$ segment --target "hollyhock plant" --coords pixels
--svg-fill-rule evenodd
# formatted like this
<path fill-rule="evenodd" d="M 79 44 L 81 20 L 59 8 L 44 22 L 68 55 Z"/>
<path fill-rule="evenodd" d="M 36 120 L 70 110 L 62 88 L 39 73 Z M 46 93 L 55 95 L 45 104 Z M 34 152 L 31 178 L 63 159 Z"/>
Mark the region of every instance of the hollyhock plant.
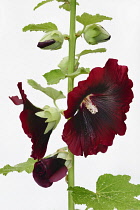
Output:
<path fill-rule="evenodd" d="M 66 166 L 65 165 L 66 160 L 62 159 L 63 158 L 58 158 L 55 156 L 52 157 L 43 159 L 35 163 L 33 171 L 33 177 L 37 184 L 45 188 L 50 187 L 53 183 L 58 181 L 64 177 L 65 177 L 68 170 Z"/>
<path fill-rule="evenodd" d="M 133 96 L 132 88 L 133 84 L 128 75 L 128 70 L 127 66 L 121 66 L 116 59 L 109 59 L 106 63 L 104 67 L 97 67 L 90 70 L 88 61 L 86 66 L 81 65 L 80 58 L 89 54 L 93 55 L 92 60 L 97 58 L 98 53 L 106 52 L 107 48 L 94 48 L 95 45 L 109 41 L 112 36 L 98 23 L 113 19 L 103 14 L 90 14 L 86 12 L 77 15 L 76 6 L 80 4 L 78 0 L 56 0 L 57 4 L 60 3 L 59 8 L 68 11 L 69 26 L 68 35 L 65 29 L 68 27 L 61 27 L 52 22 L 47 22 L 36 24 L 29 24 L 24 27 L 23 31 L 41 31 L 45 33 L 38 43 L 34 50 L 42 49 L 41 54 L 47 53 L 43 62 L 46 62 L 45 69 L 43 76 L 47 85 L 42 85 L 32 79 L 28 79 L 28 84 L 36 90 L 46 95 L 53 103 L 53 107 L 45 103 L 42 109 L 35 106 L 29 101 L 27 96 L 22 88 L 22 82 L 18 83 L 18 88 L 22 98 L 15 96 L 9 97 L 15 105 L 23 105 L 23 109 L 20 114 L 20 118 L 23 130 L 27 136 L 31 139 L 32 145 L 32 150 L 31 157 L 25 162 L 19 163 L 14 166 L 6 165 L 0 169 L 0 174 L 6 175 L 10 172 L 14 171 L 32 173 L 33 179 L 38 185 L 44 188 L 50 187 L 53 183 L 58 181 L 65 177 L 68 197 L 68 208 L 64 207 L 65 200 L 62 204 L 62 208 L 58 206 L 60 199 L 55 199 L 58 209 L 63 209 L 74 210 L 78 207 L 75 204 L 85 205 L 81 208 L 90 209 L 108 210 L 113 209 L 123 210 L 130 209 L 140 209 L 140 201 L 137 199 L 140 194 L 140 185 L 130 184 L 130 176 L 124 175 L 114 175 L 105 173 L 99 177 L 96 183 L 96 193 L 81 186 L 75 185 L 76 166 L 75 161 L 75 155 L 82 156 L 81 159 L 90 155 L 95 155 L 100 152 L 105 153 L 110 145 L 111 146 L 116 135 L 124 135 L 126 131 L 126 114 L 129 110 L 130 103 L 132 102 Z M 44 157 L 46 152 L 49 139 L 52 132 L 56 127 L 57 129 L 54 139 L 53 153 Z M 89 77 L 78 83 L 77 87 L 74 86 L 75 82 L 75 78 L 82 74 Z M 89 176 L 92 176 L 92 166 L 88 172 L 82 163 L 81 165 L 83 169 L 82 175 L 86 174 L 86 182 Z M 67 108 L 64 112 L 63 106 L 63 100 L 61 104 L 58 100 L 66 98 L 65 93 L 67 89 Z M 34 8 L 34 10 L 52 1 L 53 0 L 46 0 L 38 3 Z M 61 137 L 61 127 L 60 120 L 65 119 L 61 115 L 68 119 L 64 126 L 63 132 Z M 37 78 L 38 72 L 36 66 L 37 62 L 42 63 L 38 55 L 33 71 Z M 51 56 L 52 59 L 48 63 L 48 49 L 53 54 L 58 49 L 60 53 Z M 45 193 L 45 204 L 49 210 L 53 208 L 51 203 L 49 209 L 47 197 Z M 61 58 L 59 63 L 55 64 L 56 56 Z M 54 11 L 54 15 L 59 21 L 59 14 Z M 84 48 L 82 41 L 91 46 Z M 65 142 L 69 146 L 58 148 Z M 78 47 L 78 42 L 82 48 L 82 52 Z M 53 8 L 51 11 L 50 18 L 53 16 Z M 114 152 L 109 158 L 113 160 Z M 38 42 L 33 37 L 34 43 Z M 61 90 L 56 90 L 59 86 Z M 64 142 L 59 142 L 62 138 Z M 65 13 L 62 18 L 65 19 Z M 59 22 L 63 24 L 64 20 Z M 65 32 L 58 31 L 61 29 Z M 79 28 L 77 31 L 77 23 Z M 51 87 L 55 84 L 55 88 Z M 76 41 L 80 38 L 79 42 Z"/>
<path fill-rule="evenodd" d="M 27 98 L 27 97 L 22 88 L 22 83 L 20 82 L 19 81 L 18 86 L 22 99 L 19 99 L 18 96 L 14 96 L 10 97 L 10 98 L 16 106 L 17 105 L 23 104 L 24 105 L 23 110 L 20 114 L 20 118 L 22 125 L 22 127 L 25 133 L 31 140 L 33 144 L 32 147 L 32 152 L 31 157 L 33 157 L 35 159 L 41 159 L 45 154 L 47 147 L 48 142 L 50 135 L 52 132 L 52 130 L 48 131 L 48 133 L 44 134 L 44 132 L 48 124 L 44 121 L 47 119 L 41 118 L 35 115 L 36 112 L 42 111 L 42 109 L 35 107 Z"/>
<path fill-rule="evenodd" d="M 87 79 L 78 83 L 78 86 L 73 89 L 68 95 L 68 109 L 63 113 L 67 119 L 70 118 L 67 122 L 64 127 L 62 138 L 67 144 L 71 152 L 76 155 L 84 155 L 85 157 L 89 155 L 96 154 L 99 152 L 106 152 L 108 147 L 112 145 L 114 138 L 116 134 L 120 135 L 124 135 L 126 130 L 126 124 L 123 122 L 127 119 L 125 113 L 129 111 L 129 104 L 131 103 L 133 96 L 132 90 L 131 89 L 133 85 L 127 74 L 128 69 L 127 66 L 122 66 L 118 65 L 117 60 L 113 59 L 109 59 L 106 64 L 105 67 L 101 68 L 99 67 L 92 69 Z"/>

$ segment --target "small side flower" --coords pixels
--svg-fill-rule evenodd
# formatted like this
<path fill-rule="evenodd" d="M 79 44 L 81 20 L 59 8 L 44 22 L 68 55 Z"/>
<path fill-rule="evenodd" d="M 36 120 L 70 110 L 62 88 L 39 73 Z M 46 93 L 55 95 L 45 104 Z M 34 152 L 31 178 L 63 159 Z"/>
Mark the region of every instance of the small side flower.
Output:
<path fill-rule="evenodd" d="M 46 122 L 46 119 L 38 117 L 35 113 L 42 111 L 44 111 L 43 110 L 34 106 L 27 98 L 27 97 L 22 88 L 22 83 L 20 82 L 19 81 L 18 86 L 22 99 L 19 99 L 18 96 L 15 96 L 9 97 L 13 102 L 16 106 L 17 105 L 23 104 L 23 110 L 20 114 L 20 118 L 22 125 L 22 127 L 25 133 L 31 140 L 33 144 L 32 147 L 32 152 L 31 157 L 33 157 L 35 159 L 40 159 L 43 157 L 44 157 L 46 151 L 49 138 L 52 132 L 52 129 L 51 129 L 47 132 L 44 134 L 45 131 L 47 126 L 48 126 L 48 122 Z"/>

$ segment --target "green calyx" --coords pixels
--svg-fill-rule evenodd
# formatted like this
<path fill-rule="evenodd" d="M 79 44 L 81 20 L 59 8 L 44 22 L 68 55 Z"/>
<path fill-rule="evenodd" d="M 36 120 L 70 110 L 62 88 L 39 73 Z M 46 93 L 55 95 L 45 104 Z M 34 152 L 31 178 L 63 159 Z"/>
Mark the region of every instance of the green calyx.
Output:
<path fill-rule="evenodd" d="M 66 160 L 65 163 L 65 167 L 66 165 L 67 169 L 70 169 L 72 165 L 72 162 L 69 152 L 66 151 L 62 149 L 58 149 L 60 150 L 57 150 L 57 158 L 60 158 Z"/>
<path fill-rule="evenodd" d="M 105 42 L 109 40 L 111 36 L 110 35 L 101 25 L 93 24 L 86 26 L 85 30 L 84 31 L 84 37 L 87 43 L 93 45 L 97 44 L 101 42 Z"/>
<path fill-rule="evenodd" d="M 40 48 L 44 50 L 56 50 L 61 48 L 64 40 L 64 35 L 63 37 L 62 33 L 57 30 L 52 30 L 54 31 L 50 31 L 45 34 L 39 42 L 37 46 Z"/>
<path fill-rule="evenodd" d="M 61 118 L 61 112 L 58 108 L 52 107 L 50 107 L 46 105 L 43 109 L 44 110 L 36 113 L 37 116 L 42 118 L 46 118 L 46 121 L 44 122 L 48 123 L 46 128 L 44 134 L 48 133 L 50 130 L 54 130 L 57 126 Z"/>

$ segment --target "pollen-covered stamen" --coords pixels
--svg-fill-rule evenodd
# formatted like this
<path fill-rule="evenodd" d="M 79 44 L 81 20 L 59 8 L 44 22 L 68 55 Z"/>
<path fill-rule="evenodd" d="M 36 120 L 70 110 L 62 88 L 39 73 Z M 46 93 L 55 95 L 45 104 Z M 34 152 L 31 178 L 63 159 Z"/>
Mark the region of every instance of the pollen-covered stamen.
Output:
<path fill-rule="evenodd" d="M 83 103 L 84 105 L 91 113 L 91 114 L 95 114 L 99 111 L 98 110 L 96 106 L 95 104 L 94 106 L 90 98 L 90 96 L 91 96 L 93 95 L 91 94 L 89 95 L 83 99 L 83 100 L 80 105 L 82 108 Z"/>

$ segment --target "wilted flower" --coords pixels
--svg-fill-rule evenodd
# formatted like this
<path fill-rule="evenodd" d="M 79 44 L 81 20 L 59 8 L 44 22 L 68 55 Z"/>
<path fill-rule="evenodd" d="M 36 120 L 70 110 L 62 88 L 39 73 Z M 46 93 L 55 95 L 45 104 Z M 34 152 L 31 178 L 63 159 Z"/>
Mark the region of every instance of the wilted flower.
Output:
<path fill-rule="evenodd" d="M 47 147 L 48 142 L 50 135 L 52 132 L 52 130 L 49 130 L 49 132 L 45 134 L 44 133 L 45 130 L 48 124 L 49 123 L 45 123 L 46 119 L 36 116 L 35 113 L 38 112 L 42 111 L 42 109 L 36 107 L 28 100 L 26 95 L 22 89 L 22 82 L 18 83 L 18 86 L 22 99 L 19 99 L 18 96 L 14 96 L 10 97 L 10 98 L 16 106 L 17 105 L 23 104 L 24 105 L 23 110 L 20 114 L 20 118 L 22 125 L 22 127 L 25 133 L 31 140 L 33 144 L 32 147 L 32 152 L 31 157 L 33 157 L 35 159 L 41 159 L 45 154 Z"/>
<path fill-rule="evenodd" d="M 68 170 L 66 166 L 65 165 L 66 160 L 59 158 L 58 158 L 55 156 L 52 157 L 43 159 L 35 163 L 33 173 L 33 177 L 37 184 L 41 186 L 42 187 L 46 187 L 44 188 L 50 187 L 53 183 L 58 181 L 64 177 L 65 177 Z"/>
<path fill-rule="evenodd" d="M 87 43 L 93 45 L 97 44 L 101 42 L 104 42 L 109 40 L 111 36 L 110 35 L 101 25 L 93 24 L 91 25 L 86 26 L 84 33 L 84 37 Z"/>
<path fill-rule="evenodd" d="M 125 113 L 129 111 L 129 105 L 131 102 L 133 97 L 133 93 L 131 89 L 133 85 L 132 81 L 128 77 L 127 73 L 128 69 L 127 66 L 121 66 L 117 64 L 117 60 L 113 59 L 109 59 L 106 64 L 105 67 L 101 68 L 99 67 L 92 69 L 87 79 L 78 83 L 78 86 L 73 89 L 68 95 L 68 109 L 64 112 L 65 118 L 70 118 L 67 122 L 64 127 L 63 134 L 62 138 L 67 144 L 71 152 L 76 155 L 84 155 L 85 157 L 89 155 L 96 154 L 100 151 L 101 152 L 106 152 L 108 147 L 112 145 L 115 134 L 124 135 L 126 130 L 126 126 L 124 122 L 126 119 Z"/>
<path fill-rule="evenodd" d="M 37 47 L 38 47 L 45 50 L 56 50 L 61 48 L 63 43 L 64 39 L 63 35 L 61 34 L 62 33 L 56 30 L 48 32 L 43 36 L 43 37 L 38 43 Z"/>

